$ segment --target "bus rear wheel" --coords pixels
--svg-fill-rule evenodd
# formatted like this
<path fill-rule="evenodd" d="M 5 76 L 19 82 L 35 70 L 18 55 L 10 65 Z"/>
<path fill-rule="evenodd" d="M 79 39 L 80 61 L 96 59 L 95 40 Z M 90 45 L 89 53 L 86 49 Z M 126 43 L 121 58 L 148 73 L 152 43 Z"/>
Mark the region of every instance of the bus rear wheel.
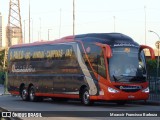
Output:
<path fill-rule="evenodd" d="M 24 85 L 20 92 L 21 97 L 23 101 L 28 101 L 29 99 L 29 97 L 27 89 L 25 87 Z"/>
<path fill-rule="evenodd" d="M 93 101 L 90 100 L 90 97 L 89 92 L 87 88 L 85 88 L 82 90 L 81 99 L 82 104 L 87 105 L 88 106 L 93 104 Z"/>

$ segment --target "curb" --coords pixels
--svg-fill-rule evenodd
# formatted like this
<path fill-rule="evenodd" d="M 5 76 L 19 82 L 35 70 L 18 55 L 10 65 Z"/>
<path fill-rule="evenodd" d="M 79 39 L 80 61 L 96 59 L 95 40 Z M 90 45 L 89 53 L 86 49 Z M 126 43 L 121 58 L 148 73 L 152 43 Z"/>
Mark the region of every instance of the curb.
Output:
<path fill-rule="evenodd" d="M 151 105 L 160 106 L 160 101 L 154 101 L 149 100 L 145 101 L 136 101 L 128 102 L 132 104 L 146 105 Z"/>
<path fill-rule="evenodd" d="M 1 96 L 10 96 L 12 94 L 8 93 L 3 94 L 5 93 L 1 94 L 0 95 Z"/>

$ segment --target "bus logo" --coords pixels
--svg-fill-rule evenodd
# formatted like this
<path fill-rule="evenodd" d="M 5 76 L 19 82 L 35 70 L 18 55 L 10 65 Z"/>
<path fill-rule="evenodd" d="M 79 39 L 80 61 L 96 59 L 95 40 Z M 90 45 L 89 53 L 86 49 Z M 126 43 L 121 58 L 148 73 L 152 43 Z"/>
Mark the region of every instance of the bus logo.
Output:
<path fill-rule="evenodd" d="M 124 90 L 134 90 L 139 89 L 139 90 L 143 88 L 140 86 L 120 86 L 119 89 Z"/>

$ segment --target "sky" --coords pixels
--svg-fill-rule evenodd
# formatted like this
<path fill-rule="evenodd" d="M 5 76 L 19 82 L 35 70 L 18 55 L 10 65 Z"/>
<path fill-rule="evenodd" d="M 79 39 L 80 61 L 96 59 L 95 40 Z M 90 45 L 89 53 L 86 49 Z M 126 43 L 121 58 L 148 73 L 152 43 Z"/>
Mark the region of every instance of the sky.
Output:
<path fill-rule="evenodd" d="M 96 33 L 105 33 L 116 32 L 125 34 L 129 36 L 133 39 L 140 44 L 146 44 L 154 48 L 155 46 L 155 42 L 160 39 L 155 33 L 148 32 L 149 29 L 155 32 L 160 36 L 160 0 L 75 0 L 75 34 Z M 72 21 L 73 5 L 72 7 L 73 0 L 30 0 L 31 25 L 31 42 L 42 40 L 48 40 L 48 32 L 49 34 L 49 39 L 52 40 L 73 34 L 73 19 Z M 29 23 L 28 25 L 29 19 L 29 0 L 20 0 L 21 18 L 23 31 L 23 35 L 25 31 L 25 42 L 28 43 L 28 39 Z M 4 16 L 5 21 L 6 26 L 8 21 L 9 1 L 11 0 L 0 0 L 0 13 Z M 24 28 L 25 25 L 25 30 Z"/>

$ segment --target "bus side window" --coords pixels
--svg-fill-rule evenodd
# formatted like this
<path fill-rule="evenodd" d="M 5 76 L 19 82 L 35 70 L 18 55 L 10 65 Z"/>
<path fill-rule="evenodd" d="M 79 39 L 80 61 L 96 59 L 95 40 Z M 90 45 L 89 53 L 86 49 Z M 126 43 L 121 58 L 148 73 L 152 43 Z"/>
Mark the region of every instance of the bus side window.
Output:
<path fill-rule="evenodd" d="M 95 72 L 102 76 L 102 77 L 106 78 L 106 70 L 104 56 L 103 52 L 101 48 L 102 47 L 97 46 L 93 44 L 89 44 L 86 48 L 86 52 L 88 56 L 90 62 Z"/>
<path fill-rule="evenodd" d="M 139 55 L 139 66 L 138 70 L 142 72 L 143 72 L 144 75 L 146 73 L 145 66 L 145 60 L 144 51 L 141 51 Z"/>
<path fill-rule="evenodd" d="M 106 66 L 104 58 L 104 55 L 102 49 L 101 50 L 100 55 L 98 57 L 98 72 L 102 77 L 106 78 Z"/>

